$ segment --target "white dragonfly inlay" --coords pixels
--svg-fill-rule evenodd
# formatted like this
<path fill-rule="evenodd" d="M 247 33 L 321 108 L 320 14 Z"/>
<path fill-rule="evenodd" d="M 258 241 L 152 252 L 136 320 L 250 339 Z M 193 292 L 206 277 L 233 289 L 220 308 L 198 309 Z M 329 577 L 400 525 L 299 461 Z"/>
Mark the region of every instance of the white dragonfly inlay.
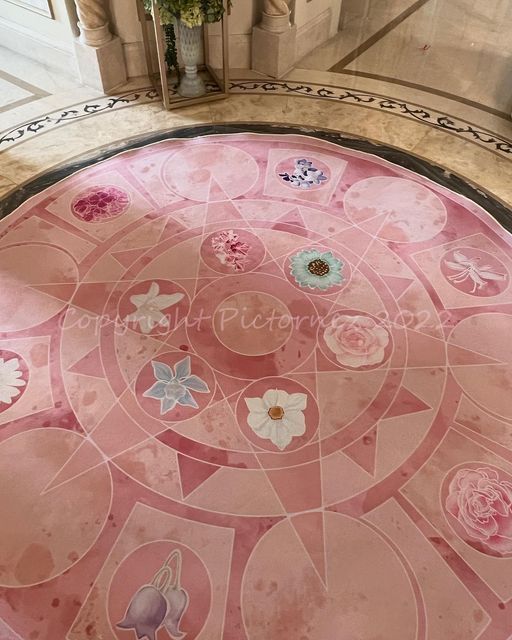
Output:
<path fill-rule="evenodd" d="M 459 251 L 454 251 L 453 256 L 454 261 L 448 260 L 444 261 L 447 267 L 457 273 L 447 276 L 448 280 L 455 284 L 460 284 L 469 279 L 473 282 L 473 287 L 470 293 L 474 293 L 488 285 L 489 281 L 503 281 L 507 279 L 507 274 L 496 273 L 490 265 L 480 265 L 481 257 L 470 258 Z"/>

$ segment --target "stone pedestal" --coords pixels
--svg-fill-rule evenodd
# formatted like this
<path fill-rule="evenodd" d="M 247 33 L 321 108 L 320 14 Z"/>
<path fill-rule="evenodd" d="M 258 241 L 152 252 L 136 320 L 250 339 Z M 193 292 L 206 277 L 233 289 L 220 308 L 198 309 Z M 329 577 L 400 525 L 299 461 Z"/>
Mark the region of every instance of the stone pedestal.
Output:
<path fill-rule="evenodd" d="M 75 40 L 75 52 L 82 82 L 86 85 L 104 92 L 105 93 L 126 82 L 126 68 L 121 40 L 116 36 L 111 38 L 107 42 L 98 46 L 93 46 L 84 43 L 79 39 Z"/>
<path fill-rule="evenodd" d="M 263 13 L 261 23 L 253 28 L 252 43 L 252 68 L 256 71 L 275 78 L 280 78 L 292 69 L 295 62 L 297 30 L 295 25 L 290 25 L 289 16 L 273 16 Z"/>

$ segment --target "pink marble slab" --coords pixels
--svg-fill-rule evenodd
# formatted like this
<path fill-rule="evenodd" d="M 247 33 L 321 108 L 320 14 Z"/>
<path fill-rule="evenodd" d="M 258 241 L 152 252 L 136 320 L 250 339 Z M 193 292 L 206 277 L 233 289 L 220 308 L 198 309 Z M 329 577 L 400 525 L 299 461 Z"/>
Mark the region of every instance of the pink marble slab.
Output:
<path fill-rule="evenodd" d="M 512 318 L 512 237 L 480 206 L 419 175 L 367 154 L 301 135 L 239 134 L 166 141 L 125 153 L 85 169 L 40 192 L 0 223 L 0 618 L 0 637 L 11 640 L 222 640 L 438 640 L 508 640 L 512 629 Z"/>

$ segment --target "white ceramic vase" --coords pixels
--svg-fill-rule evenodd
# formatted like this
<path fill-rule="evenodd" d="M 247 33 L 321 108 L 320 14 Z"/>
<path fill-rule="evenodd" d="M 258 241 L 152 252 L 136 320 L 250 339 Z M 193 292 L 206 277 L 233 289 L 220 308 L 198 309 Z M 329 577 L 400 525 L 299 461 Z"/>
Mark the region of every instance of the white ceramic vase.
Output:
<path fill-rule="evenodd" d="M 182 78 L 178 87 L 178 92 L 181 96 L 190 98 L 204 95 L 206 91 L 205 83 L 198 73 L 198 63 L 199 65 L 202 49 L 202 26 L 190 28 L 179 19 L 178 24 L 179 43 L 181 56 L 185 67 L 185 73 Z"/>

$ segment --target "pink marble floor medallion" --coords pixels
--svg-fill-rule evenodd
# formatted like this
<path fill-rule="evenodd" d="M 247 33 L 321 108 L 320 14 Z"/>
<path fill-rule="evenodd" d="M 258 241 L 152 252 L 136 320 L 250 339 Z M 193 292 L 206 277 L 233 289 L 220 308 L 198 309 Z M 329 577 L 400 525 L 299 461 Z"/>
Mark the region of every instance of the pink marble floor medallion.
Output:
<path fill-rule="evenodd" d="M 508 640 L 512 631 L 512 238 L 488 213 L 469 200 L 425 178 L 375 157 L 316 139 L 293 135 L 228 134 L 160 142 L 97 163 L 45 189 L 0 222 L 0 638 L 31 640 L 375 640 Z"/>

